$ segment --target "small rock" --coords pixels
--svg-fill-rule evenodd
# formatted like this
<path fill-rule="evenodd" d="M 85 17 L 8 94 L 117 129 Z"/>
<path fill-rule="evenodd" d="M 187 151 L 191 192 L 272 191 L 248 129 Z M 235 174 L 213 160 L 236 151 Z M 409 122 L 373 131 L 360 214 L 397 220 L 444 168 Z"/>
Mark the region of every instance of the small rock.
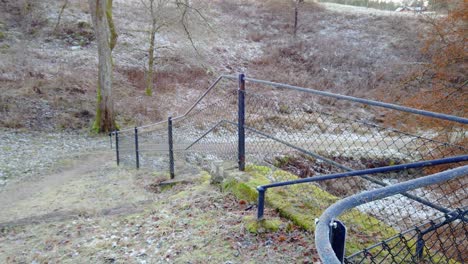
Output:
<path fill-rule="evenodd" d="M 224 179 L 224 174 L 223 161 L 217 160 L 218 161 L 213 161 L 211 164 L 211 172 L 213 176 L 211 178 L 211 182 L 212 184 L 221 183 Z"/>
<path fill-rule="evenodd" d="M 303 111 L 309 114 L 315 113 L 314 112 L 314 110 L 311 103 L 310 105 L 304 104 L 302 108 Z"/>
<path fill-rule="evenodd" d="M 73 46 L 70 48 L 72 51 L 79 50 L 81 49 L 81 46 Z"/>

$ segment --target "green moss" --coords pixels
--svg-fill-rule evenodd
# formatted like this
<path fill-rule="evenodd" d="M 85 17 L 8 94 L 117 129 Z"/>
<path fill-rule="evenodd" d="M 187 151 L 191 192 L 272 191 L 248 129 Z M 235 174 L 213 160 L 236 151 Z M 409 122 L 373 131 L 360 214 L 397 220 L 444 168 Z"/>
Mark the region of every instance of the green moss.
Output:
<path fill-rule="evenodd" d="M 186 197 L 188 197 L 191 193 L 190 191 L 184 190 L 186 191 L 181 191 L 176 194 L 172 196 L 171 195 L 171 199 L 178 199 Z"/>
<path fill-rule="evenodd" d="M 178 184 L 176 183 L 171 183 L 169 184 L 161 185 L 160 187 L 160 191 L 163 192 L 171 189 Z"/>
<path fill-rule="evenodd" d="M 12 147 L 10 146 L 5 146 L 2 148 L 4 152 L 8 152 L 12 151 Z"/>
<path fill-rule="evenodd" d="M 0 40 L 2 40 L 6 38 L 5 32 L 4 34 L 1 30 L 0 32 Z"/>
<path fill-rule="evenodd" d="M 202 171 L 200 176 L 197 180 L 197 182 L 199 182 L 203 184 L 210 184 L 211 177 L 212 177 L 208 172 L 204 171 Z"/>
<path fill-rule="evenodd" d="M 258 198 L 258 193 L 254 186 L 250 186 L 246 183 L 240 182 L 239 181 L 235 179 L 231 179 L 222 183 L 222 187 L 223 191 L 227 191 L 230 192 L 240 200 L 246 200 L 250 202 L 255 202 Z"/>
<path fill-rule="evenodd" d="M 108 22 L 110 33 L 111 34 L 109 43 L 111 51 L 113 50 L 117 43 L 117 39 L 118 37 L 113 20 L 112 11 L 113 4 L 113 0 L 107 0 L 107 7 L 106 14 Z"/>
<path fill-rule="evenodd" d="M 200 176 L 200 177 L 195 181 L 199 183 L 195 185 L 194 186 L 187 190 L 181 191 L 171 197 L 170 199 L 180 199 L 189 197 L 191 194 L 192 196 L 194 192 L 204 192 L 210 189 L 211 187 L 210 183 L 211 175 L 207 172 L 203 171 Z"/>
<path fill-rule="evenodd" d="M 156 171 L 151 173 L 151 176 L 158 179 L 166 179 L 170 178 L 170 173 L 168 172 L 164 172 Z"/>
<path fill-rule="evenodd" d="M 2 44 L 1 46 L 0 44 L 0 50 L 5 50 L 10 48 L 10 45 L 6 44 Z"/>
<path fill-rule="evenodd" d="M 257 221 L 257 219 L 251 216 L 248 216 L 244 218 L 244 222 L 246 223 L 246 229 L 251 233 L 256 233 L 254 234 L 270 232 L 275 232 L 279 230 L 282 223 L 280 219 L 264 219 L 260 221 Z"/>
<path fill-rule="evenodd" d="M 101 117 L 102 119 L 101 112 L 101 107 L 100 105 L 102 101 L 102 97 L 101 88 L 99 84 L 98 83 L 97 90 L 97 105 L 95 121 L 93 122 L 92 131 L 96 133 L 98 133 L 100 132 L 101 124 Z"/>
<path fill-rule="evenodd" d="M 293 110 L 286 104 L 282 103 L 279 104 L 279 110 L 278 108 L 279 113 L 284 114 L 291 114 Z"/>
<path fill-rule="evenodd" d="M 268 189 L 265 196 L 266 203 L 268 206 L 277 210 L 281 216 L 290 220 L 296 225 L 306 230 L 314 232 L 315 228 L 315 219 L 320 217 L 324 210 L 339 200 L 340 198 L 329 193 L 311 183 L 309 184 L 301 184 L 284 187 Z M 348 234 L 347 246 L 348 254 L 364 248 L 376 242 L 392 236 L 398 233 L 394 229 L 375 218 L 357 210 L 352 210 L 340 217 L 348 227 L 349 236 Z M 269 167 L 253 165 L 248 165 L 245 170 L 251 177 L 247 180 L 243 182 L 239 180 L 232 179 L 224 183 L 224 189 L 231 191 L 237 198 L 250 201 L 255 201 L 258 197 L 257 186 L 271 183 L 267 178 L 272 177 L 277 181 L 298 180 L 297 176 L 285 171 L 279 170 L 272 171 Z M 247 227 L 250 232 L 255 231 L 259 224 L 249 223 Z"/>
<path fill-rule="evenodd" d="M 288 156 L 284 156 L 282 157 L 277 157 L 274 162 L 274 166 L 280 168 L 289 163 L 290 161 L 290 157 Z"/>
<path fill-rule="evenodd" d="M 267 167 L 260 166 L 256 166 L 248 165 L 245 171 L 249 171 L 250 179 L 247 181 L 243 182 L 237 179 L 230 179 L 222 183 L 222 190 L 228 191 L 232 193 L 239 199 L 246 200 L 252 202 L 257 201 L 258 197 L 258 193 L 255 187 L 266 184 L 270 182 L 265 175 L 271 170 Z"/>
<path fill-rule="evenodd" d="M 153 93 L 152 92 L 151 86 L 148 86 L 145 90 L 145 94 L 148 96 L 152 96 Z"/>
<path fill-rule="evenodd" d="M 315 227 L 315 218 L 319 217 L 322 211 L 331 204 L 338 200 L 338 198 L 322 190 L 316 186 L 311 184 L 303 184 L 301 185 L 295 185 L 284 188 L 273 188 L 268 190 L 265 197 L 266 203 L 277 210 L 281 216 L 291 220 L 295 224 L 307 230 L 313 231 Z M 271 176 L 277 180 L 291 180 L 298 179 L 298 177 L 288 172 L 280 170 L 272 171 L 269 167 L 253 165 L 246 166 L 246 172 L 252 176 L 247 182 L 240 182 L 237 180 L 231 180 L 225 183 L 224 189 L 231 191 L 237 198 L 252 201 L 256 201 L 258 198 L 257 186 L 264 185 L 270 183 L 267 176 Z"/>
<path fill-rule="evenodd" d="M 267 174 L 271 172 L 271 170 L 270 168 L 265 166 L 261 166 L 249 164 L 248 166 L 247 164 L 245 171 L 252 174 L 254 173 L 258 173 L 260 175 L 266 176 Z"/>

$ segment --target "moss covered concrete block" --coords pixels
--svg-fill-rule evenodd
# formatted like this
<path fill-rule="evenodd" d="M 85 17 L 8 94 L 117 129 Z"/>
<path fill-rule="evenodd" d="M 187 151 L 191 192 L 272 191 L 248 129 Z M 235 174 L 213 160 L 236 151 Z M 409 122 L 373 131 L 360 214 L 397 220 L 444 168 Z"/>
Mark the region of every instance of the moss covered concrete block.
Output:
<path fill-rule="evenodd" d="M 269 219 L 265 219 L 258 221 L 255 217 L 251 216 L 246 216 L 243 220 L 245 223 L 247 231 L 248 231 L 255 234 L 271 232 L 275 232 L 279 230 L 282 224 L 281 220 L 277 218 Z"/>
<path fill-rule="evenodd" d="M 278 211 L 281 216 L 289 220 L 296 225 L 308 231 L 314 232 L 315 228 L 315 219 L 319 218 L 323 211 L 331 205 L 341 199 L 323 190 L 316 185 L 311 183 L 276 188 L 272 188 L 267 190 L 265 197 L 266 204 L 270 207 Z M 397 234 L 396 230 L 375 218 L 369 215 L 354 209 L 339 217 L 349 228 L 349 234 L 347 242 L 347 249 L 350 253 L 354 250 L 361 249 L 376 241 L 390 237 Z M 297 176 L 285 171 L 279 170 L 273 170 L 269 167 L 253 165 L 248 165 L 243 176 L 230 178 L 224 181 L 222 185 L 223 189 L 232 193 L 239 199 L 254 202 L 258 200 L 258 193 L 256 187 L 270 183 L 272 178 L 276 181 L 298 180 Z M 274 230 L 274 222 L 262 222 L 252 218 L 252 221 L 247 221 L 247 231 L 254 233 L 258 233 L 258 229 L 262 230 Z"/>

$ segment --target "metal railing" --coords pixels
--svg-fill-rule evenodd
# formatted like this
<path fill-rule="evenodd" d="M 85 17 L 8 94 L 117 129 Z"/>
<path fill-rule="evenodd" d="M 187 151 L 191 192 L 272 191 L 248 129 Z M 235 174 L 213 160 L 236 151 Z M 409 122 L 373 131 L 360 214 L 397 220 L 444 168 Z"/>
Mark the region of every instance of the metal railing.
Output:
<path fill-rule="evenodd" d="M 364 191 L 386 188 L 403 181 L 420 178 L 435 172 L 456 168 L 467 162 L 466 130 L 467 118 L 438 113 L 386 103 L 284 84 L 248 78 L 242 74 L 238 76 L 222 75 L 181 115 L 148 125 L 112 132 L 110 136 L 111 146 L 114 138 L 117 163 L 167 172 L 169 179 L 188 172 L 186 160 L 203 166 L 214 160 L 236 161 L 239 170 L 251 170 L 250 164 L 265 165 L 298 175 L 294 179 L 286 178 L 280 173 L 270 173 L 267 177 L 270 184 L 259 186 L 258 219 L 263 217 L 267 189 L 274 188 L 291 195 L 296 195 L 295 200 L 311 204 L 321 204 L 307 185 L 311 184 L 332 195 L 333 199 L 342 199 Z M 468 182 L 463 176 L 450 182 L 402 193 L 391 200 L 378 203 L 370 203 L 355 214 L 389 232 L 403 231 L 430 219 L 437 219 L 458 207 L 466 206 Z M 369 114 L 384 119 L 390 115 L 404 125 L 395 127 L 377 118 L 369 119 Z M 434 125 L 427 133 L 427 127 L 421 125 L 426 121 Z M 424 215 L 412 217 L 417 210 L 424 211 Z M 316 211 L 312 217 L 319 217 L 323 209 Z M 358 115 L 359 111 L 365 111 L 366 115 Z M 452 127 L 448 134 L 444 127 Z M 303 188 L 293 193 L 292 188 Z M 438 132 L 437 124 L 442 127 Z"/>
<path fill-rule="evenodd" d="M 171 128 L 166 120 L 134 128 L 111 132 L 110 137 L 119 135 L 119 162 L 134 163 L 136 167 L 141 167 L 142 154 L 151 158 L 150 153 L 159 153 L 168 152 L 167 164 L 174 162 L 174 152 L 183 152 L 189 146 L 204 144 L 209 146 L 206 141 L 213 140 L 219 144 L 221 137 L 216 140 L 212 135 L 215 129 L 222 129 L 219 121 L 230 127 L 226 133 L 231 139 L 223 141 L 232 143 L 232 139 L 236 138 L 237 150 L 235 154 L 229 147 L 229 156 L 235 156 L 241 170 L 245 168 L 246 154 L 253 156 L 249 161 L 253 162 L 271 160 L 280 153 L 297 151 L 312 157 L 327 161 L 342 170 L 361 169 L 365 167 L 351 168 L 339 162 L 329 162 L 334 157 L 325 151 L 341 151 L 349 145 L 352 152 L 356 148 L 366 148 L 368 153 L 360 153 L 365 159 L 376 155 L 370 150 L 377 145 L 382 152 L 390 150 L 402 154 L 409 162 L 429 158 L 439 158 L 467 153 L 465 147 L 451 144 L 374 124 L 360 120 L 353 120 L 324 112 L 319 109 L 313 109 L 311 113 L 288 103 L 284 98 L 276 99 L 256 92 L 245 91 L 246 83 L 271 87 L 275 90 L 285 90 L 361 104 L 447 121 L 460 125 L 468 124 L 468 118 L 459 117 L 391 104 L 300 87 L 250 78 L 240 74 L 239 76 L 221 75 L 210 86 L 188 109 L 184 114 L 172 118 Z M 333 129 L 344 132 L 349 129 L 362 130 L 358 133 L 376 134 L 366 142 L 341 138 L 334 139 L 329 130 Z M 223 80 L 235 80 L 239 82 L 237 89 L 221 89 L 225 94 L 210 97 Z M 298 128 L 295 136 L 304 137 L 293 139 L 287 135 L 278 135 L 288 133 L 293 129 Z M 169 136 L 174 136 L 173 151 L 169 151 Z M 323 134 L 316 133 L 317 127 L 304 127 L 315 122 Z M 431 153 L 423 153 L 419 147 L 432 148 Z M 340 119 L 341 124 L 329 123 L 327 119 Z M 331 141 L 335 141 L 333 148 L 323 149 Z M 224 154 L 228 151 L 217 150 L 216 156 Z M 397 136 L 385 138 L 387 133 L 392 133 Z M 310 135 L 311 131 L 314 137 L 307 140 L 303 138 Z M 376 153 L 382 156 L 390 156 L 386 153 Z M 234 124 L 238 127 L 235 131 L 231 128 Z M 200 148 L 192 147 L 196 153 Z M 143 157 L 144 163 L 148 163 L 148 159 Z M 246 137 L 250 139 L 246 144 Z M 452 153 L 445 153 L 448 149 Z M 172 169 L 171 174 L 176 174 Z M 207 126 L 213 128 L 207 130 Z"/>
<path fill-rule="evenodd" d="M 389 166 L 363 170 L 353 171 L 342 173 L 320 176 L 313 177 L 281 182 L 278 182 L 260 186 L 257 187 L 259 195 L 258 200 L 258 206 L 257 217 L 259 220 L 263 219 L 265 200 L 265 194 L 268 189 L 293 185 L 300 184 L 317 182 L 358 176 L 361 177 L 365 176 L 380 185 L 385 186 L 389 185 L 371 177 L 371 175 L 408 170 L 418 168 L 425 168 L 433 166 L 463 162 L 468 162 L 468 155 L 464 155 L 460 156 L 434 160 Z M 402 195 L 443 213 L 449 213 L 451 210 L 415 196 L 407 193 L 402 193 Z"/>
<path fill-rule="evenodd" d="M 336 220 L 341 216 L 359 206 L 375 201 L 421 188 L 425 188 L 432 185 L 440 184 L 463 177 L 468 176 L 468 166 L 463 166 L 455 169 L 448 170 L 428 176 L 404 182 L 378 189 L 357 194 L 344 199 L 326 209 L 318 221 L 315 234 L 315 240 L 318 253 L 323 263 L 384 263 L 389 261 L 393 263 L 449 263 L 458 261 L 462 263 L 466 261 L 467 237 L 466 228 L 468 207 L 467 206 L 448 212 L 442 217 L 414 227 L 377 243 L 358 252 L 354 252 L 345 258 L 345 244 L 346 231 L 345 224 Z M 434 241 L 424 237 L 450 224 L 456 224 L 449 228 L 449 232 L 444 234 L 437 233 Z M 458 243 L 449 239 L 460 241 Z"/>

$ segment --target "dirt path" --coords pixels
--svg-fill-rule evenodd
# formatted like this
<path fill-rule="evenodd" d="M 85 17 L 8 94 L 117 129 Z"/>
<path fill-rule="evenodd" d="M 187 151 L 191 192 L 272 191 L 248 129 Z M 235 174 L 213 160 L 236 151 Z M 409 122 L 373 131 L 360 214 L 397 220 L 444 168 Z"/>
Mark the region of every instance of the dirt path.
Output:
<path fill-rule="evenodd" d="M 125 211 L 134 212 L 136 206 L 152 201 L 150 193 L 144 191 L 137 178 L 137 174 L 116 166 L 111 152 L 102 152 L 85 155 L 82 159 L 70 161 L 71 165 L 57 173 L 43 176 L 37 178 L 11 184 L 7 186 L 0 193 L 0 226 L 9 226 L 66 219 L 84 215 L 125 213 Z"/>
<path fill-rule="evenodd" d="M 27 218 L 17 221 L 14 227 L 0 228 L 0 263 L 134 263 L 250 263 L 264 262 L 269 263 L 313 263 L 316 259 L 314 255 L 313 235 L 281 220 L 280 231 L 256 235 L 249 232 L 245 229 L 247 218 L 252 219 L 254 212 L 251 205 L 245 201 L 238 201 L 230 194 L 221 192 L 219 186 L 211 185 L 208 174 L 204 173 L 192 182 L 177 185 L 154 193 L 153 202 L 149 203 L 143 200 L 134 207 L 126 207 L 122 204 L 129 204 L 132 195 L 124 196 L 113 204 L 120 204 L 120 209 L 101 210 L 102 215 L 79 216 L 74 219 L 63 216 L 64 211 L 41 215 L 49 220 L 42 222 L 40 217 Z M 138 187 L 144 178 L 143 172 L 133 172 Z M 272 210 L 267 210 L 268 217 L 278 219 L 278 214 Z M 93 174 L 85 170 L 82 177 L 93 179 L 87 174 Z M 61 185 L 66 187 L 74 181 L 70 180 Z M 30 224 L 21 226 L 22 220 Z M 115 173 L 104 166 L 111 175 Z M 64 200 L 63 204 L 71 205 Z M 124 187 L 118 187 L 120 192 Z"/>

